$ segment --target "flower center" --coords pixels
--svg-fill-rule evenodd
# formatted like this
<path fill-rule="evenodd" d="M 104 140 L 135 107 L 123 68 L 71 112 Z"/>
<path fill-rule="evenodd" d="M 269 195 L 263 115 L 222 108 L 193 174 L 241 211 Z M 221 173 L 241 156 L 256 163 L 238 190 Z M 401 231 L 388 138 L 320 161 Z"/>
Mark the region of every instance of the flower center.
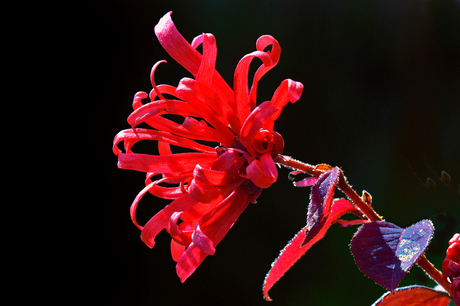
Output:
<path fill-rule="evenodd" d="M 253 142 L 252 146 L 255 151 L 261 155 L 273 151 L 275 145 L 274 142 L 274 138 L 272 133 L 266 130 L 261 130 L 257 135 Z"/>

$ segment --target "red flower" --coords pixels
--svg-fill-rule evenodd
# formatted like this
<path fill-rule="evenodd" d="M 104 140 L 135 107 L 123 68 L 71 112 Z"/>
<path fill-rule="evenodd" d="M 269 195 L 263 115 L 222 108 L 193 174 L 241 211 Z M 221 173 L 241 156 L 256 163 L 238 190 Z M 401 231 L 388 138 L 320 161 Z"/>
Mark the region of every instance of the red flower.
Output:
<path fill-rule="evenodd" d="M 458 233 L 457 233 L 450 239 L 449 244 L 449 246 L 446 252 L 447 257 L 451 260 L 458 263 L 459 261 L 460 263 L 460 234 Z"/>
<path fill-rule="evenodd" d="M 449 246 L 446 252 L 446 256 L 447 255 L 442 264 L 443 268 L 443 277 L 448 280 L 452 283 L 451 288 L 451 292 L 455 305 L 460 305 L 460 234 L 456 232 L 449 242 Z"/>
<path fill-rule="evenodd" d="M 135 225 L 142 231 L 141 238 L 149 247 L 153 248 L 155 236 L 164 228 L 172 236 L 171 247 L 172 258 L 177 262 L 176 271 L 182 282 L 190 276 L 207 256 L 215 254 L 215 248 L 250 202 L 255 202 L 262 189 L 270 186 L 277 180 L 277 170 L 273 159 L 284 150 L 284 142 L 282 136 L 273 130 L 275 120 L 279 117 L 282 109 L 289 101 L 293 103 L 299 99 L 303 89 L 303 84 L 288 79 L 283 81 L 270 100 L 256 105 L 257 83 L 265 73 L 276 65 L 280 56 L 280 46 L 273 37 L 266 35 L 259 38 L 256 44 L 257 50 L 243 57 L 238 64 L 234 76 L 234 90 L 225 82 L 215 69 L 216 53 L 216 42 L 213 34 L 203 34 L 196 37 L 190 45 L 179 33 L 170 16 L 168 12 L 155 27 L 155 32 L 161 44 L 172 57 L 192 74 L 194 78 L 183 78 L 176 87 L 168 85 L 155 85 L 154 74 L 157 67 L 162 61 L 156 63 L 151 70 L 151 81 L 153 89 L 149 94 L 140 91 L 135 95 L 133 103 L 134 112 L 127 119 L 132 128 L 119 132 L 114 140 L 113 151 L 118 157 L 118 168 L 135 170 L 147 173 L 146 186 L 138 195 L 131 206 L 131 217 Z M 139 200 L 148 192 L 160 198 L 174 200 L 142 226 L 137 223 L 135 215 Z M 132 146 L 141 139 L 158 141 L 158 155 L 132 153 Z M 248 70 L 253 58 L 259 58 L 263 63 L 256 72 L 250 90 L 248 86 Z M 172 153 L 171 146 L 186 148 L 192 152 Z M 177 115 L 183 119 L 178 123 L 162 115 Z M 150 128 L 134 128 L 141 123 L 147 124 Z M 125 154 L 116 146 L 123 141 Z M 203 55 L 195 49 L 202 43 Z M 142 105 L 141 100 L 148 97 L 150 102 Z M 215 148 L 204 144 L 210 142 L 217 143 Z M 272 51 L 263 51 L 270 46 Z"/>

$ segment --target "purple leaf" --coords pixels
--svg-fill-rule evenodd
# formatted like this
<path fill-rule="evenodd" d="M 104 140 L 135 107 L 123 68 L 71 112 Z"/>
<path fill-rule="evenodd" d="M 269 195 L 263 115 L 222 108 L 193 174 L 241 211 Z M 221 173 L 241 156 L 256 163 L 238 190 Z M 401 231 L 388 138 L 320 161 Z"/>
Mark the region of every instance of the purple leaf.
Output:
<path fill-rule="evenodd" d="M 300 181 L 292 183 L 297 187 L 308 187 L 313 185 L 317 182 L 318 178 L 319 177 L 311 176 L 313 177 L 308 177 Z"/>
<path fill-rule="evenodd" d="M 402 278 L 418 260 L 422 256 L 431 240 L 434 230 L 433 224 L 428 220 L 423 220 L 405 229 L 399 227 L 391 223 L 383 221 L 378 221 L 365 224 L 359 228 L 352 240 L 350 247 L 356 263 L 361 271 L 372 279 L 377 283 L 393 293 Z"/>
<path fill-rule="evenodd" d="M 447 292 L 443 291 L 439 291 L 428 287 L 420 286 L 415 285 L 396 289 L 393 295 L 388 291 L 371 306 L 397 306 L 401 305 L 408 306 L 447 306 L 451 300 Z"/>
<path fill-rule="evenodd" d="M 335 188 L 339 180 L 339 168 L 336 167 L 331 170 L 321 175 L 312 187 L 311 190 L 310 201 L 308 210 L 306 227 L 309 233 L 302 244 L 306 244 L 311 237 L 315 236 L 320 230 L 328 217 L 331 210 L 332 200 L 333 200 Z"/>

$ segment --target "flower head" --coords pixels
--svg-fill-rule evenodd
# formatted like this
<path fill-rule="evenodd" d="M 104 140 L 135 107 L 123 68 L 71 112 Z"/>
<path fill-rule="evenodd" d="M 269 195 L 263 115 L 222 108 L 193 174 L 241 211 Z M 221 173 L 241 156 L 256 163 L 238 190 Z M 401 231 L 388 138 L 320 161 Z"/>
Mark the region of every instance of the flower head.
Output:
<path fill-rule="evenodd" d="M 171 236 L 171 251 L 173 259 L 177 262 L 176 271 L 182 282 L 190 276 L 207 256 L 215 254 L 215 248 L 250 202 L 255 202 L 262 189 L 270 186 L 277 180 L 277 171 L 274 161 L 277 155 L 283 152 L 284 144 L 282 136 L 273 130 L 275 121 L 279 116 L 282 109 L 289 101 L 293 103 L 299 99 L 303 89 L 303 84 L 288 79 L 283 81 L 270 100 L 256 105 L 257 85 L 262 76 L 278 63 L 281 49 L 278 42 L 269 35 L 261 36 L 257 41 L 255 51 L 244 56 L 236 66 L 233 89 L 226 83 L 215 69 L 216 55 L 216 40 L 212 34 L 201 34 L 189 44 L 177 30 L 170 16 L 171 12 L 162 17 L 155 28 L 155 33 L 164 49 L 195 78 L 182 78 L 177 87 L 155 84 L 154 79 L 155 70 L 162 61 L 156 62 L 151 71 L 152 91 L 148 94 L 144 92 L 135 93 L 133 104 L 134 111 L 127 119 L 132 128 L 119 132 L 114 140 L 113 151 L 118 157 L 118 168 L 136 170 L 146 173 L 146 186 L 135 199 L 131 207 L 131 217 L 134 224 L 142 231 L 141 238 L 152 249 L 157 234 L 165 228 Z M 170 204 L 162 209 L 143 226 L 139 225 L 135 216 L 138 203 L 147 192 L 161 198 L 173 200 Z M 135 143 L 142 140 L 158 141 L 158 155 L 135 153 L 131 150 Z M 248 71 L 253 58 L 261 59 L 262 64 L 255 73 L 251 88 L 248 87 Z M 181 153 L 173 153 L 173 147 L 183 148 Z M 180 122 L 173 121 L 169 115 L 182 118 Z M 120 142 L 124 143 L 124 154 L 117 146 Z M 195 49 L 202 44 L 202 55 Z M 136 128 L 140 124 L 146 124 L 149 128 Z M 149 98 L 150 102 L 143 104 L 141 100 Z M 210 141 L 215 143 L 215 147 L 207 145 Z M 263 51 L 270 46 L 270 51 Z"/>
<path fill-rule="evenodd" d="M 449 242 L 449 246 L 446 252 L 446 257 L 442 263 L 443 269 L 442 268 L 444 278 L 452 283 L 451 288 L 451 293 L 454 301 L 456 305 L 460 305 L 460 234 L 456 232 Z"/>

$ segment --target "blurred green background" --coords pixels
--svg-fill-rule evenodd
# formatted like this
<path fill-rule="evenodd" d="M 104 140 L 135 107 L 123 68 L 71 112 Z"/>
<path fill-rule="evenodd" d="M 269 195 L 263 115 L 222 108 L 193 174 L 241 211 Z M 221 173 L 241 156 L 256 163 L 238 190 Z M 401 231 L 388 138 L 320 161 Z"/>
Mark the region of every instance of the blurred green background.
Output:
<path fill-rule="evenodd" d="M 204 32 L 213 33 L 217 39 L 218 53 L 216 68 L 231 85 L 235 67 L 241 57 L 254 50 L 257 37 L 269 33 L 280 42 L 282 50 L 280 63 L 262 78 L 258 92 L 259 101 L 268 100 L 282 80 L 289 78 L 302 82 L 305 87 L 301 100 L 285 108 L 275 127 L 285 140 L 285 154 L 312 164 L 325 163 L 342 167 L 349 181 L 359 194 L 364 189 L 371 193 L 375 209 L 389 221 L 405 227 L 425 218 L 432 219 L 437 229 L 426 256 L 440 268 L 448 240 L 460 227 L 460 13 L 460 0 L 366 0 L 178 1 L 84 1 L 75 7 L 76 18 L 72 19 L 75 43 L 72 47 L 79 52 L 73 65 L 86 73 L 77 85 L 77 95 L 81 94 L 82 123 L 85 138 L 90 139 L 91 157 L 87 164 L 95 172 L 84 181 L 92 207 L 91 235 L 83 247 L 89 249 L 83 260 L 89 260 L 87 285 L 91 299 L 101 305 L 356 305 L 370 305 L 386 291 L 361 273 L 354 264 L 348 245 L 356 228 L 332 227 L 326 237 L 309 251 L 271 290 L 271 304 L 262 299 L 262 282 L 277 254 L 305 223 L 309 189 L 294 188 L 287 178 L 288 169 L 280 169 L 278 182 L 262 193 L 256 205 L 250 205 L 218 247 L 215 256 L 209 256 L 194 274 L 182 285 L 178 279 L 169 252 L 169 236 L 164 231 L 156 238 L 156 246 L 152 251 L 142 243 L 129 217 L 129 205 L 143 186 L 144 174 L 116 169 L 116 157 L 111 152 L 111 143 L 117 132 L 128 127 L 126 120 L 131 111 L 132 97 L 136 91 L 150 91 L 149 73 L 152 65 L 163 58 L 169 61 L 157 70 L 156 81 L 173 85 L 189 74 L 169 57 L 155 38 L 153 27 L 166 12 L 172 10 L 174 23 L 188 41 Z M 164 205 L 164 201 L 148 196 L 140 203 L 139 222 L 144 222 Z M 400 283 L 434 285 L 417 266 Z M 443 170 L 453 179 L 450 187 L 438 182 Z M 429 176 L 437 186 L 431 191 L 423 185 Z"/>

